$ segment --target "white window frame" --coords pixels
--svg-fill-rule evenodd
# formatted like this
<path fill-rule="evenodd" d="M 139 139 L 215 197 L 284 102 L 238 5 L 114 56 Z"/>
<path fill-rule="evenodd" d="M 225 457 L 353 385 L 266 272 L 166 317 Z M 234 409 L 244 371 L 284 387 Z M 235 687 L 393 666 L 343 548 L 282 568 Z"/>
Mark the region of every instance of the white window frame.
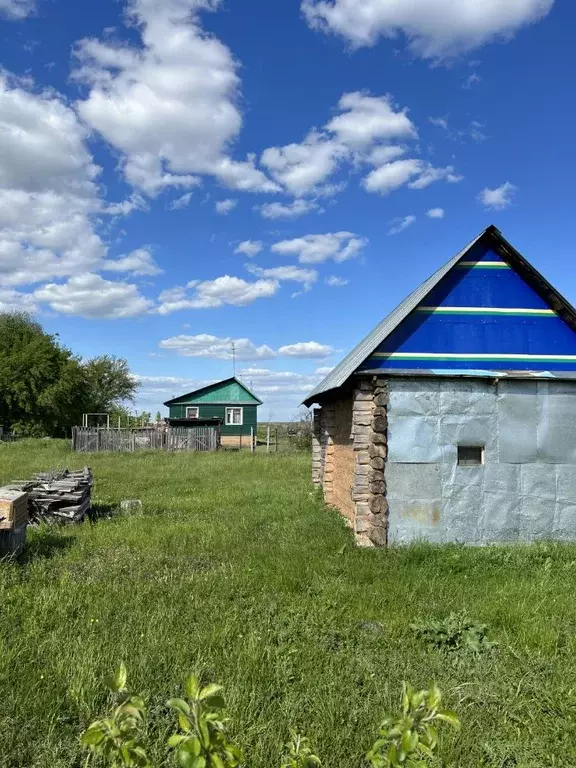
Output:
<path fill-rule="evenodd" d="M 225 414 L 225 426 L 243 426 L 243 407 L 233 406 L 231 407 L 226 407 Z M 234 411 L 240 411 L 240 422 L 235 422 L 232 415 Z"/>
<path fill-rule="evenodd" d="M 199 407 L 197 406 L 187 406 L 185 410 L 185 417 L 187 418 L 191 418 L 195 419 L 199 418 Z M 189 411 L 194 411 L 194 415 L 190 415 Z"/>

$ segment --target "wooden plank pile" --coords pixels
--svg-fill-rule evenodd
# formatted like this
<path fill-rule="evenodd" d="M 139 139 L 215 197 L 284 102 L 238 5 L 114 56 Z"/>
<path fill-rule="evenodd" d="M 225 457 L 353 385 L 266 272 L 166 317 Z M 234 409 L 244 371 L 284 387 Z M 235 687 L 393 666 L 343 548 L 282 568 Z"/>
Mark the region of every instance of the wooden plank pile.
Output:
<path fill-rule="evenodd" d="M 36 473 L 31 480 L 11 483 L 8 487 L 13 490 L 28 493 L 28 511 L 30 524 L 63 522 L 64 523 L 73 523 L 82 521 L 91 508 L 91 490 L 93 483 L 91 470 L 87 467 L 78 471 L 61 470 L 45 473 Z"/>

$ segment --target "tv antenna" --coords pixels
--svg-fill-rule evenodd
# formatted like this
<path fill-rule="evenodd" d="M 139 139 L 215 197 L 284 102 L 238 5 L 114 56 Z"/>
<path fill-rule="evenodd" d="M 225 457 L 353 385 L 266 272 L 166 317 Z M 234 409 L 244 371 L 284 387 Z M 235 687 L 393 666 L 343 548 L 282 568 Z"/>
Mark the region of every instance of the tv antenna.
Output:
<path fill-rule="evenodd" d="M 233 376 L 236 377 L 236 348 L 234 340 L 231 344 L 231 348 L 233 367 Z"/>

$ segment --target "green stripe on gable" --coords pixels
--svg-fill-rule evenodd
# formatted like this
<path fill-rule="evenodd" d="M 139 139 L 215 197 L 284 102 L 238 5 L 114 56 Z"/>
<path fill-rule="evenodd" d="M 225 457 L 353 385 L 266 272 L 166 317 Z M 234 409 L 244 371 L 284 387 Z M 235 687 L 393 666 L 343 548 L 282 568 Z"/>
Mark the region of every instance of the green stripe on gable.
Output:
<path fill-rule="evenodd" d="M 516 361 L 531 362 L 571 362 L 576 361 L 576 355 L 535 355 L 513 354 L 475 354 L 453 353 L 427 353 L 423 352 L 413 353 L 377 353 L 372 353 L 371 357 L 376 359 L 415 360 L 427 360 L 472 361 L 491 362 L 508 361 L 512 362 Z"/>
<path fill-rule="evenodd" d="M 416 313 L 427 314 L 432 314 L 455 315 L 459 314 L 470 315 L 492 315 L 515 316 L 556 317 L 556 313 L 550 309 L 510 308 L 459 307 L 436 307 L 422 306 L 415 309 Z"/>
<path fill-rule="evenodd" d="M 510 266 L 504 262 L 484 261 L 485 262 L 467 261 L 460 261 L 456 266 L 456 268 L 477 269 L 510 269 Z"/>

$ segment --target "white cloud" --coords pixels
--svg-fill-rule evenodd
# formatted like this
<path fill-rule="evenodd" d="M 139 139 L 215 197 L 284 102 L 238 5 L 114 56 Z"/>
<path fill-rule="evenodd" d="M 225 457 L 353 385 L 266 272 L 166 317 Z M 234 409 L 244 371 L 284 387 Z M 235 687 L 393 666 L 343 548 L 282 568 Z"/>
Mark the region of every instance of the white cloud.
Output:
<path fill-rule="evenodd" d="M 173 351 L 180 355 L 188 357 L 198 357 L 232 360 L 232 344 L 234 344 L 236 360 L 245 360 L 268 359 L 275 357 L 276 353 L 267 345 L 256 345 L 247 338 L 239 338 L 235 339 L 231 337 L 220 338 L 209 334 L 189 335 L 181 334 L 161 341 L 159 345 L 161 348 Z"/>
<path fill-rule="evenodd" d="M 168 208 L 172 211 L 182 209 L 188 206 L 192 199 L 194 192 L 187 192 L 175 199 L 169 204 Z"/>
<path fill-rule="evenodd" d="M 448 119 L 440 117 L 436 118 L 430 117 L 428 119 L 431 124 L 441 128 L 448 132 L 449 128 Z"/>
<path fill-rule="evenodd" d="M 233 199 L 226 199 L 215 202 L 215 208 L 216 212 L 223 215 L 226 215 L 237 206 L 239 200 Z"/>
<path fill-rule="evenodd" d="M 31 0 L 0 0 L 0 16 L 4 14 L 9 18 L 16 19 L 23 19 L 32 13 L 35 8 L 35 3 Z"/>
<path fill-rule="evenodd" d="M 422 189 L 437 181 L 443 180 L 453 184 L 461 181 L 463 177 L 456 173 L 453 166 L 448 166 L 444 168 L 436 167 L 426 163 L 419 159 L 409 158 L 386 163 L 374 169 L 363 179 L 362 183 L 366 191 L 382 194 L 388 194 L 396 189 L 407 184 L 410 189 Z"/>
<path fill-rule="evenodd" d="M 278 350 L 278 355 L 296 358 L 306 358 L 315 359 L 328 357 L 336 351 L 332 346 L 321 344 L 315 341 L 303 342 L 282 346 Z"/>
<path fill-rule="evenodd" d="M 34 297 L 37 301 L 48 305 L 54 311 L 62 314 L 94 318 L 116 318 L 131 317 L 148 311 L 153 304 L 139 293 L 137 286 L 128 283 L 107 281 L 98 275 L 90 273 L 71 277 L 65 284 L 47 284 L 34 291 Z"/>
<path fill-rule="evenodd" d="M 443 208 L 434 208 L 430 209 L 426 212 L 426 216 L 432 219 L 440 219 L 444 218 L 445 212 Z"/>
<path fill-rule="evenodd" d="M 313 284 L 317 281 L 318 275 L 317 270 L 299 267 L 292 265 L 269 268 L 262 268 L 252 264 L 247 264 L 246 269 L 256 276 L 264 278 L 269 278 L 280 281 L 292 281 L 302 283 L 304 290 L 310 290 Z"/>
<path fill-rule="evenodd" d="M 277 405 L 280 411 L 287 419 L 292 415 L 288 409 L 296 409 L 301 399 L 320 381 L 321 376 L 317 374 L 306 374 L 289 371 L 277 371 L 268 369 L 251 367 L 239 370 L 239 377 L 249 386 L 268 404 Z"/>
<path fill-rule="evenodd" d="M 430 165 L 426 165 L 418 178 L 408 184 L 411 189 L 422 189 L 439 180 L 444 180 L 450 183 L 458 183 L 464 178 L 456 173 L 453 166 L 448 166 L 444 168 L 437 168 Z"/>
<path fill-rule="evenodd" d="M 197 183 L 197 174 L 212 175 L 231 188 L 252 191 L 275 191 L 276 187 L 254 164 L 253 157 L 239 163 L 227 157 L 228 148 L 241 131 L 242 117 L 238 107 L 239 85 L 236 62 L 227 46 L 202 28 L 198 15 L 200 11 L 215 9 L 219 3 L 211 0 L 129 0 L 128 19 L 137 25 L 141 38 L 139 46 L 91 39 L 83 39 L 76 48 L 78 63 L 75 78 L 89 85 L 88 97 L 77 105 L 82 118 L 121 154 L 124 174 L 129 183 L 153 195 L 170 186 L 188 187 Z"/>
<path fill-rule="evenodd" d="M 414 53 L 425 58 L 434 58 L 450 56 L 478 47 L 495 38 L 508 38 L 525 25 L 536 22 L 545 16 L 552 8 L 554 0 L 515 0 L 508 2 L 497 0 L 460 0 L 456 3 L 451 0 L 354 0 L 302 0 L 302 9 L 310 27 L 343 36 L 354 47 L 374 45 L 380 37 L 394 37 L 401 33 L 407 38 L 409 46 Z"/>
<path fill-rule="evenodd" d="M 337 262 L 342 262 L 358 256 L 368 242 L 367 238 L 359 237 L 350 232 L 342 231 L 343 232 L 320 234 L 312 234 L 290 240 L 281 241 L 272 245 L 271 251 L 285 255 L 296 255 L 300 263 L 312 264 L 319 263 L 332 259 Z"/>
<path fill-rule="evenodd" d="M 381 166 L 394 160 L 406 153 L 406 148 L 398 145 L 386 145 L 375 147 L 369 154 L 367 158 L 368 162 L 375 166 Z"/>
<path fill-rule="evenodd" d="M 407 115 L 407 109 L 396 106 L 390 95 L 375 96 L 365 92 L 356 91 L 343 94 L 338 103 L 337 114 L 325 124 L 322 130 L 312 129 L 302 142 L 267 148 L 262 154 L 261 162 L 284 190 L 298 198 L 292 204 L 272 203 L 259 207 L 265 218 L 292 218 L 317 208 L 317 202 L 301 199 L 308 195 L 316 197 L 335 195 L 345 187 L 346 182 L 335 183 L 329 179 L 340 170 L 346 169 L 356 172 L 366 163 L 375 167 L 361 182 L 366 191 L 387 193 L 411 181 L 415 189 L 422 188 L 437 180 L 455 181 L 460 179 L 453 167 L 435 168 L 422 160 L 414 158 L 398 159 L 408 151 L 408 147 L 397 142 L 418 139 L 417 128 Z M 438 122 L 438 118 L 432 118 L 432 122 Z M 446 120 L 441 120 L 447 129 Z"/>
<path fill-rule="evenodd" d="M 364 149 L 377 141 L 388 141 L 392 139 L 417 137 L 416 128 L 407 116 L 405 109 L 397 111 L 389 95 L 377 97 L 361 92 L 344 93 L 337 105 L 342 114 L 336 116 L 326 125 L 326 129 L 335 134 L 338 141 L 352 149 Z"/>
<path fill-rule="evenodd" d="M 129 272 L 137 276 L 149 275 L 149 276 L 161 274 L 163 270 L 158 266 L 149 250 L 145 248 L 141 248 L 135 250 L 128 254 L 113 260 L 111 259 L 104 261 L 101 267 L 102 271 L 119 272 Z"/>
<path fill-rule="evenodd" d="M 271 297 L 277 292 L 279 285 L 278 281 L 268 279 L 258 280 L 251 283 L 237 277 L 226 275 L 213 280 L 203 281 L 192 281 L 185 287 L 178 287 L 164 291 L 159 296 L 160 304 L 157 309 L 158 314 L 168 314 L 172 312 L 187 309 L 217 308 L 226 304 L 237 306 L 244 306 L 251 303 L 257 299 Z"/>
<path fill-rule="evenodd" d="M 113 203 L 107 204 L 103 210 L 103 213 L 113 216 L 127 216 L 135 210 L 147 210 L 147 205 L 144 199 L 141 195 L 134 193 L 127 199 L 118 203 Z"/>
<path fill-rule="evenodd" d="M 286 204 L 278 202 L 265 203 L 260 206 L 256 206 L 255 210 L 259 211 L 263 218 L 270 219 L 277 219 L 281 218 L 290 219 L 294 219 L 319 208 L 318 204 L 314 201 L 302 199 L 297 199 L 290 203 Z"/>
<path fill-rule="evenodd" d="M 266 344 L 258 345 L 247 338 L 219 337 L 207 334 L 189 335 L 182 334 L 162 340 L 159 345 L 163 349 L 173 351 L 182 356 L 189 357 L 198 357 L 232 360 L 232 345 L 234 345 L 236 361 L 246 360 L 270 359 L 280 356 L 308 359 L 315 359 L 328 357 L 335 351 L 333 347 L 313 341 L 309 342 L 299 342 L 289 345 L 282 346 L 276 351 Z M 300 376 L 299 374 L 285 373 L 274 374 L 266 369 L 250 369 L 252 376 L 272 374 L 275 379 L 287 380 Z M 146 377 L 148 383 L 168 382 L 166 377 Z M 168 383 L 177 384 L 179 380 L 171 379 Z"/>
<path fill-rule="evenodd" d="M 416 220 L 416 216 L 412 215 L 407 215 L 407 216 L 393 220 L 393 225 L 389 231 L 388 230 L 388 235 L 392 235 L 400 233 L 412 225 Z"/>
<path fill-rule="evenodd" d="M 335 172 L 344 158 L 348 155 L 348 149 L 340 143 L 332 140 L 324 134 L 313 131 L 300 144 L 294 143 L 280 147 L 270 147 L 262 153 L 261 162 L 269 171 L 275 180 L 281 184 L 290 193 L 299 196 L 312 192 Z"/>
<path fill-rule="evenodd" d="M 488 209 L 502 210 L 510 206 L 517 190 L 516 186 L 507 181 L 499 187 L 492 189 L 486 187 L 479 194 L 478 198 L 483 205 Z"/>
<path fill-rule="evenodd" d="M 334 366 L 323 366 L 325 367 L 320 367 L 316 369 L 314 373 L 321 376 L 325 376 L 332 372 L 333 369 L 334 371 Z"/>
<path fill-rule="evenodd" d="M 415 159 L 403 159 L 388 163 L 374 169 L 363 179 L 362 183 L 366 191 L 387 194 L 405 184 L 411 179 L 422 171 L 423 165 L 422 161 Z"/>
<path fill-rule="evenodd" d="M 0 289 L 0 312 L 26 312 L 32 314 L 37 311 L 37 302 L 32 294 L 20 292 L 12 289 Z"/>
<path fill-rule="evenodd" d="M 482 77 L 475 72 L 471 73 L 463 84 L 461 88 L 468 89 L 473 88 L 473 86 L 482 82 Z"/>
<path fill-rule="evenodd" d="M 340 287 L 349 284 L 349 280 L 336 276 L 328 276 L 325 280 L 325 284 L 331 287 Z"/>
<path fill-rule="evenodd" d="M 25 284 L 87 271 L 96 267 L 106 253 L 106 248 L 94 227 L 94 217 L 103 209 L 96 180 L 100 170 L 94 163 L 86 144 L 88 133 L 62 98 L 53 92 L 33 93 L 31 85 L 0 72 L 0 284 L 10 285 Z"/>
<path fill-rule="evenodd" d="M 256 256 L 263 250 L 263 245 L 261 241 L 245 240 L 247 241 L 243 241 L 235 248 L 234 253 L 238 254 L 242 254 L 251 258 Z"/>

